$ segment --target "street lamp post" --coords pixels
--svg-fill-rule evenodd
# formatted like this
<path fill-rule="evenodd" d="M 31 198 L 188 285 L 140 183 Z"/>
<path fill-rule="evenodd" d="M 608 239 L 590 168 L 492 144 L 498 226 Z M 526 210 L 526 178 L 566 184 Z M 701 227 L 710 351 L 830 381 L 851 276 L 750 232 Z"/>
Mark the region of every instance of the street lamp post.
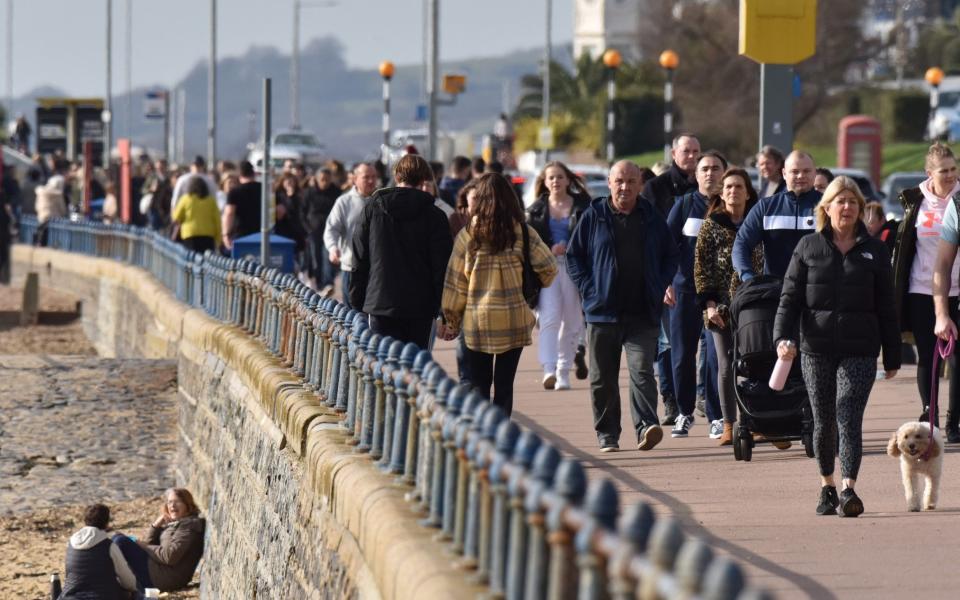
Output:
<path fill-rule="evenodd" d="M 612 164 L 614 159 L 614 138 L 615 120 L 614 103 L 616 91 L 616 83 L 615 78 L 617 68 L 621 65 L 622 59 L 621 53 L 614 49 L 610 49 L 603 53 L 602 61 L 607 68 L 607 102 L 606 135 L 606 159 L 608 164 Z"/>
<path fill-rule="evenodd" d="M 661 53 L 659 60 L 661 66 L 665 71 L 664 102 L 664 161 L 668 162 L 670 159 L 673 129 L 673 80 L 674 72 L 679 64 L 679 57 L 677 53 L 669 49 Z"/>
<path fill-rule="evenodd" d="M 104 169 L 109 170 L 112 142 L 112 82 L 112 0 L 106 0 L 106 84 L 105 105 L 101 116 L 103 124 L 104 134 L 104 144 L 102 162 Z"/>
<path fill-rule="evenodd" d="M 210 31 L 208 77 L 208 120 L 207 143 L 207 161 L 210 169 L 215 168 L 216 152 L 216 130 L 217 116 L 216 112 L 217 104 L 216 93 L 217 89 L 216 38 L 217 15 L 216 0 L 210 0 Z"/>
<path fill-rule="evenodd" d="M 293 13 L 293 30 L 291 62 L 290 91 L 291 113 L 291 129 L 299 130 L 301 126 L 300 117 L 300 28 L 301 12 L 303 7 L 333 7 L 338 3 L 334 0 L 323 2 L 305 2 L 301 0 L 294 0 Z"/>
<path fill-rule="evenodd" d="M 551 80 L 552 44 L 552 0 L 546 0 L 545 13 L 545 40 L 543 77 L 542 86 L 542 128 L 546 130 L 550 128 L 551 96 Z M 548 163 L 550 149 L 545 145 L 543 149 L 543 164 Z"/>
<path fill-rule="evenodd" d="M 390 83 L 394 73 L 394 64 L 389 61 L 382 61 L 379 66 L 379 72 L 383 80 L 383 98 L 384 104 L 382 125 L 383 135 L 383 161 L 386 165 L 388 156 L 388 149 L 390 142 Z"/>
<path fill-rule="evenodd" d="M 932 125 L 936 109 L 939 103 L 939 87 L 945 75 L 943 70 L 938 67 L 930 67 L 925 73 L 924 78 L 931 87 L 930 94 L 930 115 L 928 119 L 928 127 L 931 138 L 934 137 Z"/>

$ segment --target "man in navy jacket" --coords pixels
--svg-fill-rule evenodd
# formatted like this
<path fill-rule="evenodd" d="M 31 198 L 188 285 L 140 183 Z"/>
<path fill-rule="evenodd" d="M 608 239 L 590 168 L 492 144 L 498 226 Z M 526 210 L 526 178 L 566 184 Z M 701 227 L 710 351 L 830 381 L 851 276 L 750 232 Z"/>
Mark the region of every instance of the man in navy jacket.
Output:
<path fill-rule="evenodd" d="M 813 188 L 815 173 L 814 161 L 808 153 L 794 150 L 787 158 L 784 168 L 784 178 L 786 182 L 786 190 L 761 200 L 750 210 L 738 232 L 732 251 L 733 265 L 741 280 L 746 281 L 758 274 L 753 272 L 751 256 L 754 248 L 762 242 L 764 253 L 764 273 L 780 278 L 784 277 L 794 250 L 802 237 L 815 231 L 814 209 L 823 195 Z"/>
<path fill-rule="evenodd" d="M 580 292 L 588 329 L 588 351 L 590 359 L 590 380 L 594 425 L 602 452 L 619 450 L 620 420 L 620 394 L 618 381 L 621 353 L 625 348 L 630 380 L 630 407 L 640 450 L 649 450 L 659 443 L 663 435 L 657 419 L 657 389 L 653 370 L 665 291 L 677 269 L 679 252 L 668 231 L 664 220 L 651 203 L 640 200 L 640 168 L 630 161 L 620 161 L 611 168 L 608 178 L 611 197 L 594 200 L 581 216 L 569 242 L 566 255 L 568 273 Z"/>

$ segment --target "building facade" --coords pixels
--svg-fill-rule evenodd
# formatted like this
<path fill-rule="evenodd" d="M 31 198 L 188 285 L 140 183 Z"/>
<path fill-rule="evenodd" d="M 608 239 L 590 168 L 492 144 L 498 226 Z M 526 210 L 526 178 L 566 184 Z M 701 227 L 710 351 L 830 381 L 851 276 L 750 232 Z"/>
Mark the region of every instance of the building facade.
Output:
<path fill-rule="evenodd" d="M 575 62 L 584 52 L 596 59 L 607 49 L 617 49 L 626 61 L 635 62 L 643 59 L 640 44 L 640 30 L 642 9 L 645 4 L 644 0 L 574 0 L 574 29 L 573 50 Z"/>

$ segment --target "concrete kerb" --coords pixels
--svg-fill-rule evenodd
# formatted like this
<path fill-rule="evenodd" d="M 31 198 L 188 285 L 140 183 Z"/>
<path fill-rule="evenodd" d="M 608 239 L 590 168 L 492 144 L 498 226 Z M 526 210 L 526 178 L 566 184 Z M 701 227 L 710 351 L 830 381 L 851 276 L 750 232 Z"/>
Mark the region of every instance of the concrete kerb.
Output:
<path fill-rule="evenodd" d="M 14 245 L 12 258 L 42 272 L 48 263 L 58 270 L 100 281 L 107 279 L 133 293 L 152 314 L 158 326 L 173 343 L 191 355 L 198 351 L 215 353 L 243 380 L 266 413 L 274 415 L 274 425 L 291 437 L 298 454 L 305 458 L 304 470 L 309 483 L 318 494 L 319 509 L 329 510 L 337 523 L 353 540 L 363 557 L 359 574 L 355 560 L 347 561 L 358 585 L 372 576 L 381 597 L 401 599 L 476 596 L 482 589 L 468 584 L 465 573 L 455 568 L 441 546 L 432 539 L 433 531 L 421 527 L 403 499 L 402 491 L 392 483 L 392 478 L 380 473 L 366 456 L 352 454 L 350 447 L 344 444 L 345 432 L 310 427 L 315 420 L 330 423 L 339 421 L 306 392 L 293 390 L 301 382 L 253 339 L 233 326 L 217 322 L 200 310 L 187 307 L 140 268 L 121 264 L 109 259 L 81 256 L 57 250 Z M 337 546 L 344 549 L 345 536 L 337 539 Z M 279 386 L 290 386 L 288 391 L 277 393 Z"/>

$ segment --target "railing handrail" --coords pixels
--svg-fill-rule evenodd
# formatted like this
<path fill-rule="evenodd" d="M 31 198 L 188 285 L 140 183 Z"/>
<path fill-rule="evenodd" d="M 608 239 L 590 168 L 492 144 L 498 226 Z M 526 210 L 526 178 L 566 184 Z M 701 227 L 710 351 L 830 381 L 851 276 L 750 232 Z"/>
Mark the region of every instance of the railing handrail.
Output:
<path fill-rule="evenodd" d="M 370 332 L 365 315 L 319 294 L 294 277 L 251 260 L 196 253 L 154 231 L 127 225 L 53 219 L 46 224 L 49 247 L 125 262 L 145 269 L 184 303 L 204 310 L 212 317 L 245 330 L 294 373 L 325 408 L 339 414 L 350 444 L 377 461 L 377 466 L 410 489 L 408 497 L 415 511 L 424 513 L 423 525 L 441 530 L 440 538 L 450 541 L 464 568 L 478 571 L 476 579 L 486 584 L 495 598 L 642 598 L 771 599 L 769 592 L 748 587 L 741 566 L 715 553 L 704 541 L 685 535 L 675 518 L 656 518 L 650 505 L 642 501 L 621 512 L 617 489 L 607 477 L 588 481 L 583 465 L 507 418 L 501 409 L 446 374 L 425 349 Z M 23 217 L 20 228 L 21 241 L 31 243 L 39 227 L 34 217 Z"/>

